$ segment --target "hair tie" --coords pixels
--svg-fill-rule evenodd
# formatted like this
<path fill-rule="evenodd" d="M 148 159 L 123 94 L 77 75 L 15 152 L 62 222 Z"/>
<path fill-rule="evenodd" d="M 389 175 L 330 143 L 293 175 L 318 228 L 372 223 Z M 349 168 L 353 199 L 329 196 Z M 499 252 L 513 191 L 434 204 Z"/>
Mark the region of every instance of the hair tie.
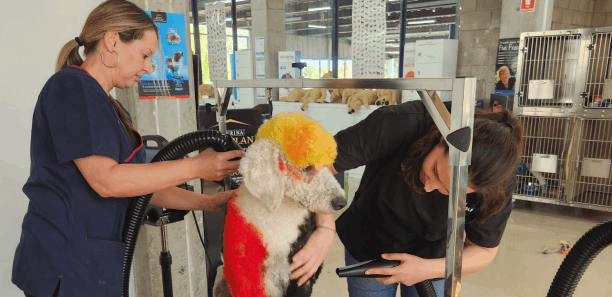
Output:
<path fill-rule="evenodd" d="M 79 47 L 84 46 L 84 43 L 81 42 L 78 36 L 77 38 L 76 36 L 75 40 L 77 43 Z"/>
<path fill-rule="evenodd" d="M 512 124 L 508 122 L 504 122 L 505 125 L 511 129 L 513 129 L 513 128 Z"/>

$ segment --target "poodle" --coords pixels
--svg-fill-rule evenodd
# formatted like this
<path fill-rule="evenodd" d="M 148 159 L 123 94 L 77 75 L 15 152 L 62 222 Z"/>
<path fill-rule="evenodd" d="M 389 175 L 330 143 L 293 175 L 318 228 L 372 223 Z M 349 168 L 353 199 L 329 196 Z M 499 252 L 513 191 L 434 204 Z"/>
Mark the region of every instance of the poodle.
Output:
<path fill-rule="evenodd" d="M 337 154 L 335 139 L 318 123 L 300 112 L 277 114 L 259 128 L 256 141 L 250 145 L 240 164 L 239 171 L 243 177 L 243 182 L 236 195 L 229 202 L 224 232 L 223 251 L 224 265 L 218 268 L 213 293 L 214 297 L 256 297 L 311 296 L 313 287 L 323 266 L 304 284 L 298 287 L 297 280 L 290 279 L 292 258 L 305 244 L 316 228 L 315 213 L 332 213 L 345 207 L 347 203 L 344 192 L 329 169 Z"/>

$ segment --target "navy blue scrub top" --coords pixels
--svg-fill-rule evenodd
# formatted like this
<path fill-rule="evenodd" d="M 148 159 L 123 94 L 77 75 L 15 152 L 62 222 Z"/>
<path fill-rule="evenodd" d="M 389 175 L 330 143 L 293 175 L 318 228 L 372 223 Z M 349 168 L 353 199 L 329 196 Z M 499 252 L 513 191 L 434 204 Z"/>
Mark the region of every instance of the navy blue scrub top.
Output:
<path fill-rule="evenodd" d="M 59 297 L 86 296 L 121 296 L 122 270 L 125 245 L 122 241 L 122 230 L 129 200 L 124 198 L 102 198 L 88 184 L 72 160 L 94 155 L 110 157 L 119 163 L 144 163 L 144 151 L 141 144 L 136 150 L 127 132 L 122 125 L 110 99 L 99 83 L 84 70 L 70 67 L 53 75 L 43 87 L 34 110 L 31 143 L 31 174 L 23 189 L 30 201 L 22 226 L 22 233 L 13 264 L 12 282 L 27 294 L 39 297 L 51 296 L 61 279 Z"/>

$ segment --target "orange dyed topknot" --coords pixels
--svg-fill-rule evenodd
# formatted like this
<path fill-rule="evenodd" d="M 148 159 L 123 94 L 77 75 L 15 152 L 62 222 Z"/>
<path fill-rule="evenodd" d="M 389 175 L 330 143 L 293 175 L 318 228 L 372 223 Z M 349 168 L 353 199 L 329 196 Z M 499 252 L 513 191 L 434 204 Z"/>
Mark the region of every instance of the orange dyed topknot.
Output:
<path fill-rule="evenodd" d="M 337 145 L 333 136 L 329 133 L 317 122 L 304 114 L 297 112 L 288 112 L 286 113 L 281 113 L 273 117 L 259 128 L 256 138 L 264 138 L 272 141 L 279 146 L 291 165 L 298 167 L 306 167 L 312 164 L 318 169 L 322 167 L 331 165 L 335 159 L 337 154 Z"/>

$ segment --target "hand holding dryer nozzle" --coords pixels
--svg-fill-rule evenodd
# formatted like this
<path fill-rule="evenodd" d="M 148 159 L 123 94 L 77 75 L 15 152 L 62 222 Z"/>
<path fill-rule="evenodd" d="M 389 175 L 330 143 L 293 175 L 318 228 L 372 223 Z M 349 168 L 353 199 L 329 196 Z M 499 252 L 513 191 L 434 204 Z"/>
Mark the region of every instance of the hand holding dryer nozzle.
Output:
<path fill-rule="evenodd" d="M 397 260 L 374 259 L 352 265 L 339 268 L 336 269 L 336 272 L 339 277 L 367 277 L 372 278 L 383 277 L 387 277 L 391 275 L 366 275 L 365 272 L 370 269 L 377 268 L 392 268 L 397 266 L 401 264 L 401 261 Z"/>

